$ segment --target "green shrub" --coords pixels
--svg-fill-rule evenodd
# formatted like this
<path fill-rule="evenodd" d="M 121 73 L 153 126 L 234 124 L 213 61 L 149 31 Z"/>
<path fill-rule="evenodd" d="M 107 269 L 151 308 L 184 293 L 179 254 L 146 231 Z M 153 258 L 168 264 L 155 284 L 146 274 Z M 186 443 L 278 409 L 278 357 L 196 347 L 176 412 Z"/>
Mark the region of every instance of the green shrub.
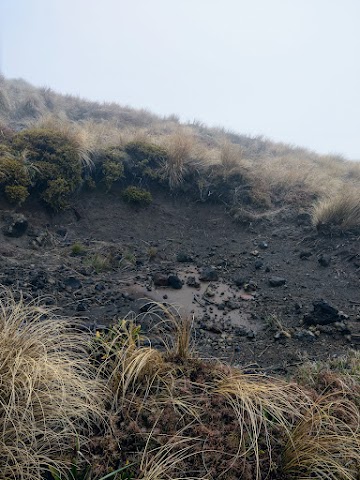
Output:
<path fill-rule="evenodd" d="M 134 141 L 128 143 L 125 147 L 125 151 L 129 154 L 134 161 L 139 162 L 143 162 L 145 159 L 150 167 L 156 167 L 160 162 L 165 160 L 167 156 L 167 153 L 165 149 L 155 144 L 141 141 Z"/>
<path fill-rule="evenodd" d="M 77 242 L 73 244 L 71 248 L 71 254 L 74 256 L 80 256 L 84 254 L 86 250 L 85 249 L 85 248 L 81 243 Z"/>
<path fill-rule="evenodd" d="M 9 202 L 14 203 L 20 205 L 25 202 L 29 195 L 28 189 L 24 186 L 18 185 L 9 185 L 5 187 L 5 195 Z"/>
<path fill-rule="evenodd" d="M 125 148 L 126 153 L 128 154 L 131 160 L 130 165 L 130 172 L 135 177 L 140 177 L 142 178 L 147 177 L 151 179 L 159 179 L 159 169 L 165 161 L 167 157 L 167 153 L 165 149 L 155 144 L 139 141 L 128 142 Z"/>
<path fill-rule="evenodd" d="M 129 203 L 134 204 L 141 206 L 146 206 L 152 203 L 153 199 L 151 193 L 147 190 L 139 188 L 135 186 L 128 186 L 122 193 L 123 199 Z"/>
<path fill-rule="evenodd" d="M 93 255 L 86 259 L 85 264 L 87 266 L 92 268 L 97 274 L 108 270 L 111 269 L 111 259 L 109 256 L 98 254 L 97 253 Z"/>
<path fill-rule="evenodd" d="M 71 185 L 64 178 L 60 177 L 56 179 L 48 181 L 48 186 L 44 192 L 42 193 L 42 197 L 46 204 L 50 206 L 53 210 L 57 211 L 62 210 L 68 207 L 68 198 L 71 191 Z"/>
<path fill-rule="evenodd" d="M 106 187 L 106 191 L 110 191 L 112 184 L 124 177 L 124 165 L 123 161 L 125 156 L 123 151 L 115 148 L 110 148 L 105 151 L 105 159 L 102 165 L 102 180 Z"/>
<path fill-rule="evenodd" d="M 0 184 L 7 185 L 19 185 L 26 186 L 30 185 L 30 178 L 27 169 L 26 169 L 23 161 L 14 157 L 5 156 L 0 159 Z"/>
<path fill-rule="evenodd" d="M 55 210 L 59 210 L 65 208 L 68 204 L 66 200 L 70 195 L 80 184 L 82 179 L 81 174 L 82 169 L 81 162 L 79 155 L 79 147 L 74 139 L 65 133 L 54 129 L 40 128 L 35 128 L 22 131 L 14 135 L 12 142 L 13 148 L 20 152 L 26 152 L 26 161 L 34 166 L 33 171 L 33 185 L 47 204 Z"/>

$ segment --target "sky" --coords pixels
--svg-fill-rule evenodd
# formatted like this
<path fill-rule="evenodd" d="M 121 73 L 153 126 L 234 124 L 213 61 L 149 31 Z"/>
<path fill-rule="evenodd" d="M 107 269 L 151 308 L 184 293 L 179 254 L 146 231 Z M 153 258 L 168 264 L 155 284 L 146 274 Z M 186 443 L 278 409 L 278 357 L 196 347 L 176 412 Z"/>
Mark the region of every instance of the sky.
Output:
<path fill-rule="evenodd" d="M 137 108 L 146 108 L 161 115 L 177 114 L 182 121 L 200 121 L 212 126 L 221 126 L 241 134 L 262 135 L 273 140 L 306 147 L 321 153 L 339 153 L 350 159 L 360 160 L 360 0 L 0 0 L 0 71 L 8 78 L 23 78 L 37 86 L 46 86 L 62 93 L 70 93 L 93 100 L 114 101 Z"/>

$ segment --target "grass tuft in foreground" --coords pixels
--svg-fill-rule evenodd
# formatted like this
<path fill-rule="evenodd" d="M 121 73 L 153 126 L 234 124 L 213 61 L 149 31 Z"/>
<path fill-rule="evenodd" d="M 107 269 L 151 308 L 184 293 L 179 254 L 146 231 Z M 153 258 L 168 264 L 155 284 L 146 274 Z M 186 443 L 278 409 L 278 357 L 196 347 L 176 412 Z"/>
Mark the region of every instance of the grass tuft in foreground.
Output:
<path fill-rule="evenodd" d="M 87 437 L 95 424 L 101 424 L 105 391 L 103 384 L 97 380 L 91 367 L 86 349 L 86 336 L 50 312 L 35 304 L 27 304 L 21 299 L 17 302 L 9 292 L 3 291 L 0 297 L 0 370 L 1 378 L 0 401 L 0 479 L 38 480 L 47 468 L 52 467 L 62 470 L 66 467 L 76 444 L 85 447 Z"/>

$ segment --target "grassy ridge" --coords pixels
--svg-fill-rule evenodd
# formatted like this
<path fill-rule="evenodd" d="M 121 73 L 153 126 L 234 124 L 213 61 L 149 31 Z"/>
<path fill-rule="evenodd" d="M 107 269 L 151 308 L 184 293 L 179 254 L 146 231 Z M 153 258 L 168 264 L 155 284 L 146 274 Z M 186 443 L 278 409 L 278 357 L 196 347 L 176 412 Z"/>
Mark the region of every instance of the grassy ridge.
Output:
<path fill-rule="evenodd" d="M 161 118 L 146 111 L 133 109 L 115 104 L 102 104 L 83 100 L 73 96 L 56 94 L 49 89 L 38 89 L 21 80 L 6 81 L 3 77 L 0 81 L 0 118 L 4 125 L 17 129 L 51 129 L 72 137 L 82 167 L 86 169 L 92 164 L 103 166 L 109 177 L 107 188 L 122 177 L 119 162 L 124 152 L 131 155 L 129 144 L 147 145 L 147 149 L 158 147 L 161 159 L 137 174 L 149 175 L 153 169 L 157 177 L 173 191 L 197 189 L 199 200 L 206 200 L 220 196 L 222 201 L 240 219 L 257 219 L 265 211 L 275 211 L 280 207 L 294 206 L 312 211 L 315 226 L 334 225 L 343 230 L 358 228 L 360 224 L 359 210 L 360 200 L 359 195 L 360 163 L 347 161 L 338 156 L 321 156 L 307 150 L 269 141 L 260 137 L 254 138 L 225 131 L 219 128 L 207 128 L 199 123 L 182 124 L 173 116 Z M 7 195 L 11 199 L 21 194 L 10 188 Z M 148 160 L 147 153 L 141 158 L 137 154 L 136 163 Z M 60 191 L 66 185 L 54 185 L 53 191 Z M 224 196 L 230 184 L 231 194 Z M 25 201 L 25 192 L 21 196 Z M 344 201 L 344 190 L 347 194 Z"/>

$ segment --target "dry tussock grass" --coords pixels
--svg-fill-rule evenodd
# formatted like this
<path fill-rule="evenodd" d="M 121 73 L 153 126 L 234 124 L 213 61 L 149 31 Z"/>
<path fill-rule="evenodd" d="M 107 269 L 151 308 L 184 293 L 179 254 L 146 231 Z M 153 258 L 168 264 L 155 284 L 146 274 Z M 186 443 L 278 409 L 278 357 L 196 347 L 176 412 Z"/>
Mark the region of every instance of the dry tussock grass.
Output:
<path fill-rule="evenodd" d="M 0 114 L 6 123 L 18 127 L 25 127 L 42 117 L 52 115 L 62 123 L 62 128 L 68 128 L 77 138 L 79 149 L 79 157 L 88 169 L 91 164 L 90 158 L 95 158 L 99 150 L 112 146 L 124 146 L 131 141 L 143 140 L 166 147 L 168 155 L 161 168 L 161 175 L 173 190 L 180 187 L 186 178 L 193 173 L 206 182 L 209 171 L 213 165 L 223 165 L 223 174 L 229 175 L 238 169 L 245 175 L 253 190 L 254 196 L 259 198 L 265 208 L 271 208 L 271 204 L 294 204 L 303 207 L 308 207 L 320 198 L 326 205 L 328 197 L 336 197 L 350 185 L 356 188 L 360 178 L 360 163 L 347 161 L 336 155 L 322 155 L 297 147 L 280 143 L 275 143 L 261 137 L 252 137 L 237 134 L 218 128 L 209 128 L 198 122 L 181 125 L 176 117 L 161 118 L 144 110 L 136 110 L 111 103 L 102 104 L 91 102 L 69 95 L 59 95 L 46 88 L 38 89 L 21 80 L 8 80 L 1 78 L 0 90 L 3 106 L 0 110 Z M 345 218 L 342 227 L 346 228 L 349 221 Z"/>
<path fill-rule="evenodd" d="M 181 186 L 186 178 L 192 171 L 201 169 L 203 165 L 207 163 L 204 157 L 205 151 L 196 137 L 189 129 L 178 129 L 174 133 L 165 136 L 163 139 L 159 136 L 155 137 L 157 142 L 166 149 L 167 155 L 160 169 L 160 177 L 167 182 L 171 190 L 176 189 Z"/>
<path fill-rule="evenodd" d="M 92 157 L 96 147 L 96 140 L 90 131 L 78 124 L 65 121 L 52 115 L 47 115 L 37 119 L 29 124 L 30 128 L 32 128 L 57 131 L 72 141 L 76 151 L 77 156 L 84 170 L 92 170 L 94 165 Z"/>
<path fill-rule="evenodd" d="M 0 479 L 14 478 L 26 480 L 39 479 L 44 469 L 49 466 L 55 466 L 61 470 L 68 455 L 72 453 L 76 442 L 83 446 L 86 442 L 85 438 L 94 422 L 99 422 L 103 411 L 104 386 L 97 380 L 90 366 L 86 349 L 86 337 L 67 323 L 57 318 L 48 311 L 34 304 L 27 305 L 21 300 L 16 302 L 9 292 L 2 292 L 0 300 L 0 365 L 1 379 L 0 402 Z"/>
<path fill-rule="evenodd" d="M 313 207 L 312 214 L 313 224 L 318 228 L 325 226 L 336 226 L 343 230 L 347 230 L 360 227 L 360 194 L 358 188 L 349 188 L 345 191 L 340 192 L 333 196 L 327 196 L 319 200 Z"/>
<path fill-rule="evenodd" d="M 122 420 L 121 428 L 118 432 L 121 450 L 117 454 L 136 464 L 133 474 L 134 478 L 150 480 L 185 478 L 220 478 L 249 480 L 271 478 L 307 479 L 313 478 L 333 480 L 337 479 L 356 480 L 359 466 L 360 418 L 358 406 L 338 388 L 327 394 L 317 394 L 297 384 L 262 375 L 247 374 L 219 363 L 207 363 L 189 355 L 190 333 L 188 321 L 180 322 L 174 310 L 156 303 L 154 311 L 149 310 L 147 315 L 157 314 L 161 327 L 174 335 L 173 341 L 161 351 L 142 344 L 140 332 L 133 322 L 125 321 L 117 326 L 117 334 L 112 338 L 102 371 L 104 377 L 115 371 L 110 386 L 115 389 L 116 400 L 113 406 Z"/>
<path fill-rule="evenodd" d="M 313 478 L 319 478 L 329 480 L 353 480 L 357 478 L 360 466 L 359 410 L 354 404 L 332 394 L 321 398 L 305 413 L 304 417 L 291 432 L 284 451 L 283 460 L 283 471 L 291 478 L 307 480 Z"/>

